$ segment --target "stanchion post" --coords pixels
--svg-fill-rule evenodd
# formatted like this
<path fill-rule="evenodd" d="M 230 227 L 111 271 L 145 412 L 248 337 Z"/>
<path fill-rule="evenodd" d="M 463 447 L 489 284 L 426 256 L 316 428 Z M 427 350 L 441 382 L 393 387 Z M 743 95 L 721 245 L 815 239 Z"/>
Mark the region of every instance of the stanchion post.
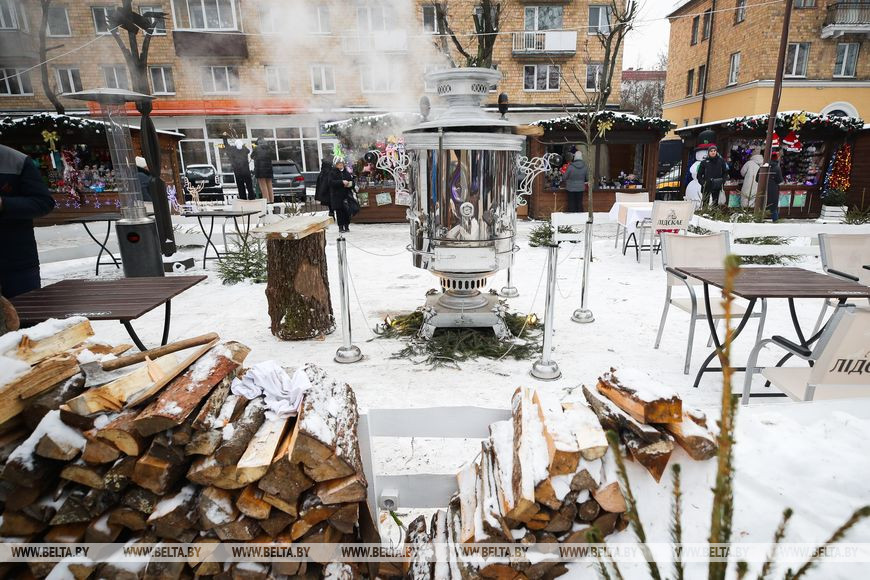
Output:
<path fill-rule="evenodd" d="M 499 296 L 506 298 L 513 298 L 519 296 L 517 288 L 513 286 L 512 279 L 512 272 L 514 264 L 515 249 L 511 251 L 509 266 L 507 270 L 507 282 L 506 286 L 502 287 L 499 292 Z"/>
<path fill-rule="evenodd" d="M 337 240 L 341 307 L 342 323 L 342 335 L 343 343 L 341 347 L 337 349 L 334 359 L 336 362 L 344 364 L 354 363 L 362 359 L 362 354 L 359 348 L 352 344 L 351 319 L 349 308 L 349 297 L 346 241 L 342 234 Z"/>
<path fill-rule="evenodd" d="M 581 303 L 580 308 L 574 311 L 571 318 L 573 322 L 584 324 L 594 322 L 594 316 L 591 310 L 587 306 L 588 285 L 590 264 L 592 260 L 592 243 L 593 223 L 591 219 L 588 219 L 586 224 L 584 240 L 584 259 L 582 275 L 581 294 Z"/>
<path fill-rule="evenodd" d="M 548 248 L 548 274 L 544 321 L 543 342 L 541 358 L 534 363 L 530 372 L 531 376 L 540 380 L 548 381 L 558 379 L 562 374 L 557 363 L 551 359 L 552 353 L 552 345 L 556 288 L 556 276 L 558 252 L 558 245 L 555 243 Z"/>

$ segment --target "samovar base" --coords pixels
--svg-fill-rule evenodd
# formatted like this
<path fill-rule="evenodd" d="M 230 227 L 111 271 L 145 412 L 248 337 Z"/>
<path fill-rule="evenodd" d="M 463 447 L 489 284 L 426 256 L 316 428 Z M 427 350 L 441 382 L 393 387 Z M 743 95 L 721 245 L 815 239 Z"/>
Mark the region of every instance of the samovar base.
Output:
<path fill-rule="evenodd" d="M 424 320 L 419 334 L 424 338 L 431 339 L 436 329 L 441 328 L 492 328 L 497 338 L 501 340 L 509 340 L 513 337 L 500 313 L 498 296 L 491 294 L 479 294 L 483 304 L 477 307 L 457 310 L 443 306 L 442 299 L 447 295 L 446 294 L 427 296 L 424 311 Z"/>

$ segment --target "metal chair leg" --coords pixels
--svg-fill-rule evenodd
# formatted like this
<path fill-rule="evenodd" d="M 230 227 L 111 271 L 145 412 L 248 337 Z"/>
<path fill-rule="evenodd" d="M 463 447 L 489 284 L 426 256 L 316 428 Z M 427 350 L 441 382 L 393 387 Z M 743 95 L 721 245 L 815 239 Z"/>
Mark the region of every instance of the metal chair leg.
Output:
<path fill-rule="evenodd" d="M 818 318 L 812 331 L 811 335 L 815 335 L 821 327 L 828 307 L 828 299 L 824 299 L 822 308 Z"/>
<path fill-rule="evenodd" d="M 616 235 L 615 237 L 614 248 L 618 247 L 619 236 L 620 230 L 620 225 L 621 224 L 617 223 L 616 228 Z"/>
<path fill-rule="evenodd" d="M 671 289 L 669 285 L 666 295 L 665 303 L 657 334 L 655 343 L 654 348 L 657 349 L 659 348 L 661 339 L 667 316 L 670 304 L 671 293 Z"/>
<path fill-rule="evenodd" d="M 748 359 L 745 371 L 744 385 L 741 400 L 741 405 L 748 405 L 751 395 L 751 387 L 753 375 L 761 370 L 757 365 L 758 356 L 761 350 L 771 340 L 764 340 L 762 341 L 758 341 L 752 350 Z"/>
<path fill-rule="evenodd" d="M 651 272 L 653 269 L 654 253 L 656 234 L 655 230 L 651 229 L 650 234 L 651 234 L 650 241 L 650 246 L 649 250 L 650 254 L 650 266 L 649 268 Z"/>
<path fill-rule="evenodd" d="M 640 258 L 640 250 L 642 249 L 645 238 L 645 228 L 640 228 L 640 237 L 637 243 L 636 252 L 636 259 L 639 264 Z"/>
<path fill-rule="evenodd" d="M 756 343 L 761 342 L 763 338 L 763 334 L 766 320 L 767 307 L 767 303 L 765 298 L 761 298 L 761 311 L 759 319 L 756 339 Z"/>
<path fill-rule="evenodd" d="M 693 347 L 693 343 L 696 321 L 697 317 L 697 313 L 693 311 L 691 316 L 688 336 L 686 358 L 684 368 L 684 374 L 689 375 L 690 365 Z"/>
<path fill-rule="evenodd" d="M 708 340 L 706 346 L 707 348 L 711 348 L 713 345 L 713 338 L 712 333 L 708 338 Z M 718 325 L 719 321 L 718 319 L 714 321 L 714 327 L 718 329 Z"/>

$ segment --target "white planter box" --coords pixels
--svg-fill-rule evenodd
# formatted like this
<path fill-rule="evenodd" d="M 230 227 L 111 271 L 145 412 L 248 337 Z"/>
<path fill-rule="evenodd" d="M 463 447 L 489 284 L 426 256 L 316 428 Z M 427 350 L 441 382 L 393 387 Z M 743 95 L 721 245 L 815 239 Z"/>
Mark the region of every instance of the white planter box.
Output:
<path fill-rule="evenodd" d="M 848 210 L 848 206 L 831 206 L 823 205 L 821 208 L 821 213 L 818 219 L 818 223 L 842 223 Z"/>

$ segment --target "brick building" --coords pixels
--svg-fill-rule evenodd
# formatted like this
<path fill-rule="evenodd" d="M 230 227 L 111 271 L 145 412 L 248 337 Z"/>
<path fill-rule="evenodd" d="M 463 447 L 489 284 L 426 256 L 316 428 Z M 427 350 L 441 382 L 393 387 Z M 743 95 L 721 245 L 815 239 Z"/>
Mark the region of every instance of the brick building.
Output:
<path fill-rule="evenodd" d="M 668 69 L 663 116 L 681 127 L 744 115 L 769 113 L 773 88 L 783 16 L 783 4 L 759 0 L 687 0 L 670 14 L 670 37 Z M 870 118 L 870 56 L 864 43 L 870 30 L 870 1 L 795 0 L 791 22 L 780 110 L 802 110 Z"/>
<path fill-rule="evenodd" d="M 423 0 L 144 0 L 133 4 L 141 13 L 164 13 L 158 32 L 150 41 L 149 73 L 152 92 L 157 98 L 153 115 L 158 129 L 179 130 L 187 136 L 181 143 L 181 162 L 222 165 L 225 179 L 233 180 L 227 164 L 221 162 L 220 136 L 224 131 L 246 139 L 264 138 L 273 142 L 279 159 L 294 159 L 303 171 L 315 171 L 335 140 L 321 128 L 324 122 L 354 115 L 397 110 L 416 110 L 419 97 L 433 89 L 424 84 L 423 72 L 449 66 L 449 60 L 437 49 L 434 34 L 440 32 L 434 6 Z M 564 104 L 577 101 L 564 84 L 586 82 L 594 90 L 596 65 L 601 56 L 595 31 L 608 25 L 608 1 L 502 0 L 500 31 L 495 46 L 493 63 L 505 77 L 498 90 L 508 93 L 519 121 L 563 114 Z M 54 0 L 48 19 L 49 81 L 58 93 L 101 87 L 130 87 L 130 77 L 106 20 L 107 12 L 121 3 L 116 0 Z M 24 72 L 38 62 L 38 31 L 42 15 L 39 0 L 0 0 L 0 114 L 24 114 L 52 109 L 41 85 L 40 69 Z M 478 0 L 449 0 L 449 23 L 461 42 L 472 45 L 473 12 L 480 9 Z M 619 106 L 619 72 L 613 78 L 612 104 Z M 82 111 L 82 103 L 64 100 L 69 112 Z M 456 65 L 465 65 L 453 48 Z M 86 44 L 85 48 L 64 54 Z"/>

